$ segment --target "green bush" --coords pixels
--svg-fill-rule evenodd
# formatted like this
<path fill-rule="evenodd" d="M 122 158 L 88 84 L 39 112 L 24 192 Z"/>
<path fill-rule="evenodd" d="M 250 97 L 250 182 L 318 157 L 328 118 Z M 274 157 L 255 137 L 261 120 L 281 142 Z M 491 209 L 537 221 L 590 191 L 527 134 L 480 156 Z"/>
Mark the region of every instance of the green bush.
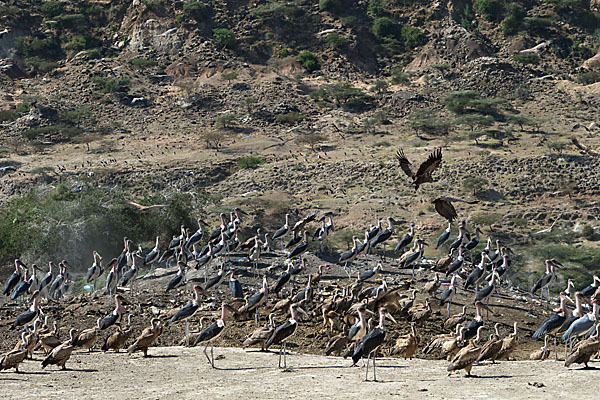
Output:
<path fill-rule="evenodd" d="M 346 38 L 339 34 L 335 33 L 331 33 L 326 36 L 323 40 L 327 43 L 332 47 L 339 50 L 346 48 L 348 45 L 348 41 Z"/>
<path fill-rule="evenodd" d="M 280 27 L 282 23 L 296 19 L 304 13 L 303 9 L 292 3 L 282 2 L 272 2 L 260 7 L 255 7 L 251 9 L 250 13 L 265 23 L 276 25 Z"/>
<path fill-rule="evenodd" d="M 210 15 L 210 8 L 206 5 L 201 2 L 197 1 L 190 1 L 192 2 L 185 3 L 183 7 L 183 14 L 187 17 L 194 19 L 199 22 L 203 20 L 208 19 Z"/>
<path fill-rule="evenodd" d="M 577 77 L 577 81 L 583 84 L 587 85 L 592 84 L 598 82 L 600 82 L 600 72 L 596 71 L 588 71 L 586 72 L 580 73 Z"/>
<path fill-rule="evenodd" d="M 540 57 L 536 54 L 517 54 L 513 56 L 513 59 L 518 62 L 524 64 L 539 64 L 540 60 Z"/>
<path fill-rule="evenodd" d="M 74 125 L 78 124 L 92 116 L 92 111 L 91 106 L 87 105 L 81 105 L 69 110 L 59 111 L 59 117 L 62 121 L 67 122 Z"/>
<path fill-rule="evenodd" d="M 583 237 L 589 240 L 593 239 L 595 233 L 594 229 L 591 225 L 587 224 L 586 223 L 583 227 L 582 232 L 582 237 Z"/>
<path fill-rule="evenodd" d="M 553 22 L 551 18 L 537 17 L 526 17 L 523 21 L 526 31 L 533 34 L 543 34 L 551 27 Z"/>
<path fill-rule="evenodd" d="M 64 9 L 64 5 L 62 2 L 56 1 L 48 1 L 43 3 L 40 7 L 40 11 L 45 17 L 52 18 L 62 14 L 62 13 Z"/>
<path fill-rule="evenodd" d="M 309 73 L 314 71 L 320 69 L 321 66 L 319 57 L 315 54 L 308 50 L 300 51 L 297 57 L 298 62 L 306 69 Z"/>
<path fill-rule="evenodd" d="M 276 117 L 276 121 L 280 123 L 287 124 L 291 125 L 299 122 L 305 119 L 306 117 L 305 115 L 299 112 L 288 112 L 290 113 L 278 114 Z"/>
<path fill-rule="evenodd" d="M 0 110 L 0 122 L 4 123 L 11 122 L 17 119 L 19 116 L 17 112 L 12 110 Z"/>
<path fill-rule="evenodd" d="M 62 28 L 68 30 L 75 31 L 84 32 L 89 30 L 90 26 L 88 19 L 85 15 L 81 14 L 64 14 L 66 15 L 61 15 L 56 18 Z"/>
<path fill-rule="evenodd" d="M 409 126 L 417 132 L 430 135 L 439 136 L 447 136 L 454 123 L 451 119 L 442 117 L 432 110 L 425 109 L 423 110 L 418 110 L 412 113 L 409 118 Z"/>
<path fill-rule="evenodd" d="M 371 0 L 373 1 L 370 1 L 367 8 L 367 12 L 371 17 L 376 18 L 385 16 L 387 13 L 386 5 L 384 2 L 376 0 Z"/>
<path fill-rule="evenodd" d="M 146 7 L 149 10 L 155 13 L 156 14 L 160 14 L 164 11 L 164 7 L 160 0 L 142 0 L 142 2 Z"/>
<path fill-rule="evenodd" d="M 405 84 L 409 82 L 408 78 L 408 74 L 404 73 L 402 67 L 394 67 L 391 71 L 391 80 L 392 84 L 398 84 L 403 83 Z"/>
<path fill-rule="evenodd" d="M 344 0 L 319 0 L 319 9 L 322 10 L 328 11 L 334 13 L 339 13 L 345 11 L 347 5 L 346 5 Z"/>
<path fill-rule="evenodd" d="M 235 47 L 236 43 L 236 39 L 235 34 L 232 30 L 225 28 L 214 28 L 213 31 L 213 36 L 218 46 L 231 49 Z"/>
<path fill-rule="evenodd" d="M 247 156 L 249 157 L 244 157 L 237 160 L 237 164 L 239 169 L 252 169 L 256 168 L 261 164 L 265 163 L 265 160 L 262 159 L 254 156 Z"/>
<path fill-rule="evenodd" d="M 311 93 L 311 97 L 320 104 L 326 106 L 336 108 L 342 108 L 352 112 L 359 112 L 368 108 L 369 97 L 360 89 L 352 87 L 349 83 L 336 83 L 334 84 L 326 84 L 322 85 L 315 91 Z"/>
<path fill-rule="evenodd" d="M 59 58 L 61 53 L 61 49 L 58 41 L 54 38 L 42 38 L 22 36 L 16 38 L 15 45 L 18 53 L 25 58 L 31 58 L 35 57 L 41 59 L 45 59 L 54 60 Z"/>
<path fill-rule="evenodd" d="M 470 191 L 474 194 L 483 191 L 485 187 L 489 184 L 488 180 L 482 177 L 468 177 L 464 179 L 463 184 L 463 189 Z"/>
<path fill-rule="evenodd" d="M 495 21 L 501 16 L 503 7 L 501 0 L 475 0 L 473 4 L 474 10 L 483 16 L 486 20 L 491 21 Z"/>
<path fill-rule="evenodd" d="M 35 75 L 42 74 L 49 72 L 58 67 L 58 65 L 55 61 L 51 60 L 43 59 L 36 57 L 30 57 L 24 59 L 24 63 L 31 73 Z"/>
<path fill-rule="evenodd" d="M 85 36 L 81 35 L 76 35 L 71 38 L 71 39 L 66 45 L 65 47 L 70 50 L 76 50 L 74 51 L 82 50 L 87 48 L 87 40 Z"/>
<path fill-rule="evenodd" d="M 278 55 L 280 58 L 284 58 L 289 56 L 290 54 L 290 50 L 287 48 L 283 48 L 278 51 Z"/>
<path fill-rule="evenodd" d="M 129 79 L 125 78 L 118 78 L 114 77 L 110 78 L 98 77 L 91 78 L 91 82 L 95 84 L 97 88 L 98 88 L 105 93 L 110 93 L 121 92 L 125 93 L 129 91 L 130 83 Z"/>
<path fill-rule="evenodd" d="M 372 27 L 372 32 L 378 39 L 383 41 L 386 38 L 398 38 L 400 35 L 400 28 L 394 21 L 387 17 L 379 17 L 374 20 Z"/>
<path fill-rule="evenodd" d="M 134 68 L 139 69 L 143 69 L 156 66 L 158 64 L 156 60 L 149 59 L 142 57 L 138 57 L 136 58 L 130 59 L 129 62 Z"/>
<path fill-rule="evenodd" d="M 510 15 L 509 15 L 502 20 L 501 27 L 502 31 L 506 36 L 510 36 L 514 35 L 518 32 L 522 22 L 522 20 L 517 18 L 517 17 Z"/>
<path fill-rule="evenodd" d="M 411 49 L 422 45 L 427 43 L 427 37 L 422 31 L 417 28 L 409 26 L 403 26 L 401 29 L 401 35 L 404 45 L 407 49 Z"/>

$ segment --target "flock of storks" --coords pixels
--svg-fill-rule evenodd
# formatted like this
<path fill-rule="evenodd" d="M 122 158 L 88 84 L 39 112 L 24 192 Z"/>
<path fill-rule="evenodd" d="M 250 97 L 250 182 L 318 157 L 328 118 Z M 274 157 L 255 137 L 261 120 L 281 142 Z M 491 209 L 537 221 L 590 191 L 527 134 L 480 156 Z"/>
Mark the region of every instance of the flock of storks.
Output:
<path fill-rule="evenodd" d="M 436 210 L 448 220 L 448 228 L 436 239 L 435 248 L 449 251 L 432 264 L 422 262 L 426 240 L 418 237 L 413 223 L 406 234 L 398 237 L 391 262 L 386 256 L 385 246 L 396 234 L 396 219 L 389 217 L 385 228 L 380 220 L 364 230 L 364 239 L 352 237 L 352 247 L 339 255 L 337 262 L 347 272 L 347 277 L 329 276 L 327 291 L 318 289 L 330 264 L 321 264 L 311 274 L 305 255 L 312 241 L 320 241 L 320 254 L 332 257 L 329 235 L 335 230 L 332 212 L 319 217 L 315 211 L 291 224 L 292 215 L 287 214 L 283 226 L 271 233 L 262 233 L 260 229 L 249 239 L 241 242 L 239 235 L 246 213 L 238 207 L 231 211 L 229 221 L 224 213 L 220 215 L 220 226 L 205 233 L 205 223 L 199 218 L 197 231 L 181 226 L 181 232 L 162 250 L 157 236 L 154 248 L 147 252 L 126 238 L 120 255 L 104 265 L 101 256 L 95 251 L 86 279 L 96 292 L 113 296 L 115 309 L 96 321 L 96 325 L 78 332 L 70 328 L 68 341 L 60 340 L 56 320 L 52 328 L 40 304 L 41 294 L 54 303 L 65 296 L 72 282 L 67 261 L 60 262 L 57 270 L 51 261 L 47 272 L 40 280 L 36 274 L 42 270 L 35 264 L 29 268 L 19 259 L 15 260 L 15 270 L 5 283 L 2 293 L 14 301 L 29 299 L 30 307 L 15 318 L 11 327 L 20 329 L 14 350 L 2 355 L 0 370 L 17 367 L 39 347 L 46 352 L 41 368 L 54 363 L 63 369 L 75 347 L 91 350 L 101 333 L 112 327 L 115 331 L 105 338 L 102 350 L 120 350 L 129 340 L 133 331 L 130 318 L 125 325 L 124 314 L 130 317 L 123 305 L 124 293 L 135 296 L 134 285 L 143 266 L 150 270 L 145 277 L 153 277 L 155 263 L 178 270 L 164 288 L 177 299 L 177 290 L 192 284 L 193 298 L 184 305 L 167 313 L 167 319 L 155 317 L 127 349 L 129 353 L 141 351 L 147 356 L 148 350 L 164 330 L 177 323 L 185 322 L 184 345 L 192 344 L 189 322 L 199 309 L 202 297 L 225 296 L 219 318 L 205 328 L 200 318 L 200 331 L 195 334 L 193 345 L 203 344 L 205 354 L 211 366 L 215 368 L 213 343 L 226 329 L 232 319 L 255 319 L 258 328 L 240 341 L 244 347 L 260 345 L 263 350 L 279 345 L 279 367 L 287 368 L 286 343 L 297 330 L 298 323 L 309 318 L 322 317 L 324 330 L 331 335 L 324 354 L 342 354 L 357 363 L 366 358 L 366 381 L 372 359 L 373 380 L 376 380 L 375 359 L 383 351 L 387 327 L 384 321 L 404 318 L 411 323 L 411 332 L 399 338 L 388 353 L 411 358 L 421 344 L 417 329 L 432 316 L 432 303 L 448 307 L 443 331 L 422 348 L 422 353 L 449 359 L 448 373 L 464 369 L 469 376 L 474 362 L 508 360 L 518 343 L 518 329 L 515 321 L 508 336 L 502 337 L 497 323 L 486 341 L 483 308 L 489 309 L 489 300 L 497 291 L 511 267 L 513 251 L 488 238 L 486 246 L 478 252 L 481 230 L 477 227 L 471 235 L 465 221 L 459 224 L 457 238 L 451 241 L 452 226 L 457 214 L 448 197 L 434 200 Z M 599 310 L 600 280 L 595 276 L 590 285 L 575 292 L 571 280 L 559 296 L 559 308 L 550 313 L 533 335 L 533 339 L 544 338 L 544 346 L 531 355 L 531 359 L 545 359 L 550 354 L 548 340 L 554 337 L 554 352 L 557 360 L 557 336 L 565 343 L 565 364 L 586 363 L 600 350 Z M 433 181 L 432 173 L 441 161 L 441 150 L 436 150 L 415 172 L 401 150 L 396 154 L 402 168 L 416 186 Z M 285 255 L 285 264 L 270 264 L 256 293 L 246 293 L 238 276 L 258 279 L 260 262 L 270 255 Z M 530 295 L 546 290 L 546 305 L 551 297 L 550 290 L 556 279 L 556 269 L 562 266 L 556 259 L 546 260 L 546 271 L 535 283 Z M 450 316 L 450 307 L 460 285 L 474 306 L 476 315 L 469 320 L 464 306 L 461 313 Z M 384 245 L 384 252 L 376 266 L 353 273 L 351 268 L 368 264 L 366 255 L 374 252 L 378 245 Z M 434 277 L 419 288 L 414 277 L 425 268 L 435 271 Z M 390 273 L 394 270 L 410 270 L 411 280 L 395 281 Z M 270 301 L 274 304 L 266 325 L 261 326 L 260 309 L 266 308 Z M 281 310 L 289 310 L 290 319 L 277 326 L 274 319 Z M 186 273 L 193 268 L 203 271 L 203 278 L 187 279 Z M 229 294 L 218 293 L 227 276 Z M 96 290 L 97 280 L 105 275 L 105 288 Z M 426 296 L 424 303 L 415 303 L 418 291 Z M 318 228 L 309 234 L 310 223 L 318 223 Z M 566 307 L 574 295 L 575 310 Z M 306 284 L 296 291 L 296 284 L 305 278 Z M 152 205 L 139 210 L 150 213 Z"/>

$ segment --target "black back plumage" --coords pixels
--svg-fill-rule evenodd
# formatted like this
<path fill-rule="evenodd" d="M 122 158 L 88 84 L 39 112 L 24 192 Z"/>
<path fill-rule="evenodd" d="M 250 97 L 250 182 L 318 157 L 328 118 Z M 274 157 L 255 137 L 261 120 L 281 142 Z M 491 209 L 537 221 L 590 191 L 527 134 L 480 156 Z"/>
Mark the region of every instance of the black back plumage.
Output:
<path fill-rule="evenodd" d="M 230 278 L 229 283 L 229 287 L 231 294 L 233 298 L 243 298 L 243 289 L 241 283 L 236 279 L 231 280 Z"/>
<path fill-rule="evenodd" d="M 27 280 L 29 281 L 22 281 L 17 285 L 16 285 L 11 294 L 10 299 L 14 300 L 21 295 L 22 295 L 26 294 L 31 286 L 32 282 L 32 280 Z"/>
<path fill-rule="evenodd" d="M 468 340 L 474 337 L 477 333 L 478 328 L 483 325 L 483 319 L 479 319 L 475 318 L 469 322 L 465 327 L 464 334 L 464 340 Z"/>
<path fill-rule="evenodd" d="M 298 323 L 294 320 L 289 320 L 284 323 L 276 328 L 271 336 L 270 336 L 265 345 L 265 349 L 267 349 L 272 345 L 276 345 L 282 342 L 289 337 L 295 332 Z"/>
<path fill-rule="evenodd" d="M 39 312 L 39 309 L 38 311 L 34 311 L 30 309 L 28 309 L 28 310 L 18 315 L 14 322 L 13 321 L 13 326 L 16 327 L 25 325 L 31 322 L 35 319 Z"/>
<path fill-rule="evenodd" d="M 14 287 L 18 284 L 21 279 L 22 275 L 20 271 L 14 271 L 5 283 L 3 290 L 3 294 L 7 296 L 13 291 Z"/>
<path fill-rule="evenodd" d="M 194 346 L 202 342 L 208 341 L 218 336 L 223 330 L 225 326 L 222 320 L 219 319 L 206 328 L 207 329 L 202 330 L 194 342 Z"/>
<path fill-rule="evenodd" d="M 169 292 L 169 291 L 174 289 L 178 287 L 183 281 L 183 275 L 179 274 L 178 274 L 169 280 L 165 292 Z"/>
<path fill-rule="evenodd" d="M 352 356 L 353 363 L 356 364 L 363 357 L 367 356 L 375 350 L 384 342 L 385 338 L 385 331 L 377 327 L 372 330 L 365 335 L 360 341 L 356 347 L 354 352 Z"/>
<path fill-rule="evenodd" d="M 555 313 L 555 314 L 545 319 L 532 336 L 532 339 L 535 340 L 557 329 L 563 325 L 566 319 L 564 314 L 559 313 Z"/>
<path fill-rule="evenodd" d="M 103 318 L 102 319 L 99 326 L 100 330 L 104 330 L 113 325 L 120 319 L 120 314 L 114 311 Z"/>
<path fill-rule="evenodd" d="M 198 303 L 193 300 L 191 300 L 184 306 L 179 309 L 171 318 L 167 324 L 169 326 L 178 321 L 187 318 L 191 316 L 196 312 L 199 307 Z"/>
<path fill-rule="evenodd" d="M 271 291 L 277 295 L 280 291 L 290 279 L 291 277 L 291 273 L 287 271 L 284 271 L 279 277 Z"/>

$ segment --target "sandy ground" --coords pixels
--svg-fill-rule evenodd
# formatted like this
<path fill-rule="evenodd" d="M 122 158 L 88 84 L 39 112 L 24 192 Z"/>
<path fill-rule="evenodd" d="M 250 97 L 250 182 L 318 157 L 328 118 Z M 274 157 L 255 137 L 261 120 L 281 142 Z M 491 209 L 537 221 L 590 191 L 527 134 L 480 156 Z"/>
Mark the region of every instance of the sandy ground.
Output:
<path fill-rule="evenodd" d="M 466 378 L 463 371 L 447 377 L 445 361 L 385 359 L 379 361 L 377 371 L 378 382 L 363 382 L 364 369 L 358 367 L 350 368 L 351 361 L 340 358 L 309 355 L 292 355 L 288 357 L 288 367 L 292 367 L 291 373 L 277 369 L 277 355 L 273 353 L 248 352 L 235 348 L 215 348 L 216 369 L 211 369 L 200 348 L 160 347 L 149 350 L 154 357 L 145 359 L 139 354 L 92 353 L 76 352 L 67 364 L 70 370 L 58 371 L 53 365 L 41 371 L 39 361 L 27 361 L 21 365 L 22 375 L 4 371 L 0 373 L 0 384 L 3 399 L 107 398 L 128 399 L 216 399 L 220 398 L 241 399 L 254 398 L 269 399 L 292 398 L 390 398 L 400 396 L 416 399 L 461 399 L 468 395 L 472 399 L 526 399 L 595 398 L 600 387 L 597 370 L 566 369 L 560 362 L 551 361 L 537 362 L 524 361 L 479 365 L 472 369 L 477 378 Z"/>

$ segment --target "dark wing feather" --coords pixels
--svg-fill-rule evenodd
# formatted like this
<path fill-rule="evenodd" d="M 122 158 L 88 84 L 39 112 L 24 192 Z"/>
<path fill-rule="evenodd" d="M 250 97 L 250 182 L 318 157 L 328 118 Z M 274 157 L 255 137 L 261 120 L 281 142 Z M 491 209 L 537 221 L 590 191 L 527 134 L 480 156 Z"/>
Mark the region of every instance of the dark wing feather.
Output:
<path fill-rule="evenodd" d="M 441 198 L 437 198 L 439 199 L 434 200 L 434 204 L 436 211 L 450 222 L 451 222 L 458 217 L 457 213 L 453 205 L 447 200 Z"/>
<path fill-rule="evenodd" d="M 431 182 L 432 180 L 431 175 L 436 168 L 441 164 L 442 158 L 442 154 L 441 147 L 430 154 L 426 161 L 421 164 L 415 176 L 423 181 L 421 182 Z M 427 178 L 427 180 L 423 180 L 423 178 Z"/>
<path fill-rule="evenodd" d="M 404 154 L 402 149 L 398 149 L 396 153 L 396 157 L 400 164 L 401 169 L 402 169 L 407 176 L 411 178 L 414 178 L 415 176 L 411 169 L 411 164 L 408 160 Z"/>

